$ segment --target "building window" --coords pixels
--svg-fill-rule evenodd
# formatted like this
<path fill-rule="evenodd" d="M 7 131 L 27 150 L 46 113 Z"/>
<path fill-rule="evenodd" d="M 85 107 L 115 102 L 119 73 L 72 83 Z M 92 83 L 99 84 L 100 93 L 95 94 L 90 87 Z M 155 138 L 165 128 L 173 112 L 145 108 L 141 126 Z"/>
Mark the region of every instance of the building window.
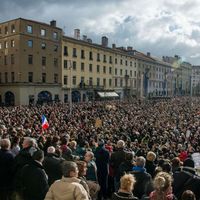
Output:
<path fill-rule="evenodd" d="M 91 76 L 89 79 L 89 86 L 92 86 L 93 84 L 93 78 Z"/>
<path fill-rule="evenodd" d="M 13 25 L 15 24 L 11 25 L 11 33 L 15 33 L 15 25 Z"/>
<path fill-rule="evenodd" d="M 115 78 L 115 87 L 119 86 L 118 85 L 117 82 L 118 84 L 117 78 Z"/>
<path fill-rule="evenodd" d="M 126 59 L 125 63 L 126 67 L 128 65 L 128 61 Z"/>
<path fill-rule="evenodd" d="M 117 75 L 117 68 L 115 68 L 115 75 Z"/>
<path fill-rule="evenodd" d="M 112 85 L 112 79 L 109 79 L 109 87 L 113 86 Z"/>
<path fill-rule="evenodd" d="M 89 60 L 93 60 L 93 55 L 91 51 L 89 53 Z"/>
<path fill-rule="evenodd" d="M 4 65 L 5 65 L 9 64 L 7 62 L 7 56 L 5 54 L 4 59 Z"/>
<path fill-rule="evenodd" d="M 5 34 L 8 34 L 8 28 L 9 27 L 5 26 Z"/>
<path fill-rule="evenodd" d="M 46 43 L 42 43 L 41 46 L 41 47 L 43 50 L 46 49 Z"/>
<path fill-rule="evenodd" d="M 126 69 L 125 71 L 125 75 L 128 75 L 128 71 Z"/>
<path fill-rule="evenodd" d="M 57 52 L 58 50 L 58 45 L 54 45 L 54 52 Z"/>
<path fill-rule="evenodd" d="M 28 55 L 28 64 L 33 64 L 33 55 Z"/>
<path fill-rule="evenodd" d="M 8 47 L 8 43 L 9 42 L 5 41 L 4 45 L 7 50 Z"/>
<path fill-rule="evenodd" d="M 106 87 L 106 79 L 104 77 L 103 82 L 103 86 Z"/>
<path fill-rule="evenodd" d="M 97 86 L 100 86 L 100 78 L 97 78 Z"/>
<path fill-rule="evenodd" d="M 132 68 L 132 61 L 130 61 L 130 65 Z"/>
<path fill-rule="evenodd" d="M 112 74 L 112 67 L 109 67 L 109 74 Z"/>
<path fill-rule="evenodd" d="M 15 41 L 13 40 L 11 40 L 11 47 L 14 47 L 15 45 Z"/>
<path fill-rule="evenodd" d="M 72 79 L 72 84 L 75 85 L 76 85 L 76 76 L 73 76 Z"/>
<path fill-rule="evenodd" d="M 15 64 L 14 54 L 11 54 L 11 64 Z"/>
<path fill-rule="evenodd" d="M 27 45 L 28 43 L 28 47 L 32 48 L 33 46 L 33 40 L 28 40 Z"/>
<path fill-rule="evenodd" d="M 120 59 L 120 64 L 123 65 L 123 61 L 124 60 Z"/>
<path fill-rule="evenodd" d="M 109 63 L 112 64 L 112 56 L 110 56 L 109 59 Z"/>
<path fill-rule="evenodd" d="M 58 58 L 54 58 L 54 67 L 58 67 Z"/>
<path fill-rule="evenodd" d="M 13 72 L 11 72 L 11 82 L 13 83 L 15 80 L 15 73 Z"/>
<path fill-rule="evenodd" d="M 64 81 L 63 79 L 64 85 L 67 85 L 68 81 L 68 77 L 66 76 L 64 76 Z"/>
<path fill-rule="evenodd" d="M 46 73 L 42 73 L 42 83 L 46 83 Z"/>
<path fill-rule="evenodd" d="M 100 73 L 100 65 L 97 65 L 97 73 Z"/>
<path fill-rule="evenodd" d="M 58 83 L 58 74 L 54 74 L 54 83 Z"/>
<path fill-rule="evenodd" d="M 76 48 L 73 48 L 73 55 L 71 56 L 76 57 L 77 57 L 77 53 Z"/>
<path fill-rule="evenodd" d="M 120 79 L 120 87 L 123 87 L 123 79 Z"/>
<path fill-rule="evenodd" d="M 123 70 L 121 68 L 120 70 L 120 74 L 122 77 L 123 73 Z"/>
<path fill-rule="evenodd" d="M 9 73 L 5 72 L 5 83 L 8 83 L 8 74 Z"/>
<path fill-rule="evenodd" d="M 134 71 L 134 75 L 136 78 L 136 71 Z"/>
<path fill-rule="evenodd" d="M 100 53 L 97 53 L 97 60 L 99 63 L 100 59 Z"/>
<path fill-rule="evenodd" d="M 84 71 L 84 63 L 81 63 L 81 71 Z"/>
<path fill-rule="evenodd" d="M 83 88 L 85 85 L 84 81 L 85 83 L 85 80 L 83 76 L 81 78 L 80 84 L 80 88 Z"/>
<path fill-rule="evenodd" d="M 64 46 L 64 53 L 63 51 L 64 55 L 64 56 L 68 56 L 68 50 L 67 46 Z"/>
<path fill-rule="evenodd" d="M 57 32 L 53 32 L 53 39 L 58 40 L 58 33 Z"/>
<path fill-rule="evenodd" d="M 106 55 L 102 56 L 104 57 L 103 62 L 106 63 L 107 62 L 106 59 Z"/>
<path fill-rule="evenodd" d="M 84 59 L 85 59 L 85 54 L 84 50 L 81 50 L 81 58 Z"/>
<path fill-rule="evenodd" d="M 64 103 L 67 103 L 68 101 L 68 94 L 64 94 Z"/>
<path fill-rule="evenodd" d="M 46 30 L 45 29 L 41 29 L 40 33 L 42 37 L 43 36 L 46 36 Z"/>
<path fill-rule="evenodd" d="M 117 64 L 117 58 L 115 58 L 115 64 Z"/>
<path fill-rule="evenodd" d="M 103 73 L 106 73 L 106 66 L 103 66 Z"/>
<path fill-rule="evenodd" d="M 32 26 L 31 25 L 27 25 L 27 33 L 31 33 L 32 35 L 33 31 Z"/>
<path fill-rule="evenodd" d="M 42 57 L 42 66 L 46 66 L 46 57 Z"/>
<path fill-rule="evenodd" d="M 68 68 L 67 64 L 67 60 L 64 60 L 64 69 L 67 69 Z"/>
<path fill-rule="evenodd" d="M 33 82 L 33 72 L 28 72 L 28 82 Z"/>
<path fill-rule="evenodd" d="M 130 70 L 130 75 L 132 78 L 132 70 Z"/>
<path fill-rule="evenodd" d="M 73 61 L 72 65 L 73 63 L 73 70 L 76 70 L 76 61 Z"/>
<path fill-rule="evenodd" d="M 89 72 L 92 72 L 92 64 L 89 64 Z"/>

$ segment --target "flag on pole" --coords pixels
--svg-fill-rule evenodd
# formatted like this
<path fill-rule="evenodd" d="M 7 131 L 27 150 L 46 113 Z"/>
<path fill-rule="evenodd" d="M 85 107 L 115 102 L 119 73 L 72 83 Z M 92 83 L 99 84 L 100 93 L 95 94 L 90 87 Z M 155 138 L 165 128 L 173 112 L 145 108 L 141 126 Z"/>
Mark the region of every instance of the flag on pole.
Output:
<path fill-rule="evenodd" d="M 48 128 L 49 126 L 49 124 L 45 116 L 43 114 L 42 117 L 42 129 L 44 129 L 44 130 Z"/>

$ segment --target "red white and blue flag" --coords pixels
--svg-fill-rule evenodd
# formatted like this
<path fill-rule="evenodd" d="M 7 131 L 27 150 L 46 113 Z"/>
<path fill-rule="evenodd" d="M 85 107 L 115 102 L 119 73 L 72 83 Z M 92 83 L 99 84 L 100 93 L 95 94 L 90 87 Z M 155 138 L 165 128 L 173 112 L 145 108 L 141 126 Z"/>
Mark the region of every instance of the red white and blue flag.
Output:
<path fill-rule="evenodd" d="M 42 129 L 44 129 L 44 130 L 48 128 L 49 126 L 49 124 L 45 116 L 43 114 L 42 117 Z"/>

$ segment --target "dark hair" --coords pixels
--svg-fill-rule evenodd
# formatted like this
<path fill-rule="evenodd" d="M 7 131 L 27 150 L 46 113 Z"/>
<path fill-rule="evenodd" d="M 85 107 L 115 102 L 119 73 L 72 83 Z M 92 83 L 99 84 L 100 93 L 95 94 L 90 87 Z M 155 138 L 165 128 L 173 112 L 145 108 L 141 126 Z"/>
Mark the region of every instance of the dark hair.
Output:
<path fill-rule="evenodd" d="M 184 191 L 181 197 L 181 200 L 196 200 L 195 194 L 190 190 L 185 190 L 187 191 Z"/>
<path fill-rule="evenodd" d="M 38 150 L 34 152 L 32 158 L 35 160 L 40 161 L 44 159 L 44 152 L 42 150 Z"/>

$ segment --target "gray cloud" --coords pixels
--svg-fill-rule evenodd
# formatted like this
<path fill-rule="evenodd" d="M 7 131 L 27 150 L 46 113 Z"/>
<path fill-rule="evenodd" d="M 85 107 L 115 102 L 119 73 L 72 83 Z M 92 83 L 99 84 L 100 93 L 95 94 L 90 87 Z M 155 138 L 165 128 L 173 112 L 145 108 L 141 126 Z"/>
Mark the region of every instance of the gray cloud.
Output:
<path fill-rule="evenodd" d="M 137 49 L 143 51 L 144 53 L 148 51 L 157 56 L 178 54 L 193 64 L 200 64 L 199 51 L 200 53 L 200 20 L 199 22 L 200 15 L 199 11 L 200 7 L 200 2 L 197 0 L 181 0 L 177 1 L 155 0 L 142 0 L 138 1 L 132 0 L 97 0 L 13 0 L 0 0 L 0 17 L 1 21 L 5 21 L 16 18 L 21 17 L 49 23 L 49 21 L 53 19 L 57 20 L 57 25 L 64 30 L 67 35 L 72 36 L 73 30 L 75 28 L 81 28 L 81 34 L 85 34 L 92 38 L 94 42 L 99 43 L 102 35 L 108 35 L 110 44 L 115 43 L 119 46 L 132 46 Z"/>

